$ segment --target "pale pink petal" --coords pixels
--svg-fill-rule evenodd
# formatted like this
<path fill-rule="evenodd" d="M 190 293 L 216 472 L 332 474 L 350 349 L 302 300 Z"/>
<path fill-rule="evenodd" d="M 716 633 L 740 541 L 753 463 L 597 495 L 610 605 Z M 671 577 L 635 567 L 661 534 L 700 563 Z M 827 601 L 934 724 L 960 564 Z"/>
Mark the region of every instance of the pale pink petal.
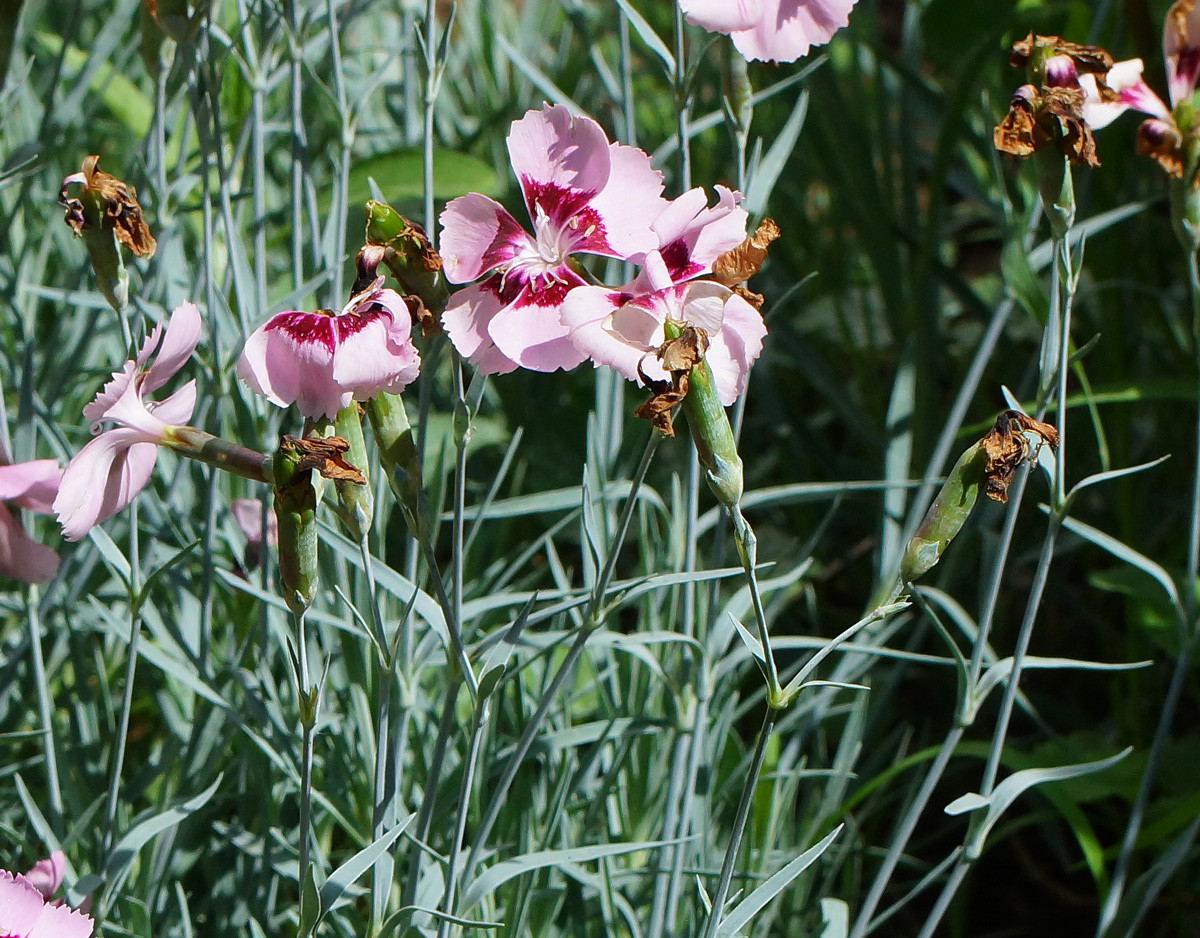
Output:
<path fill-rule="evenodd" d="M 652 225 L 659 238 L 659 251 L 671 282 L 678 283 L 709 271 L 717 257 L 741 244 L 746 234 L 747 212 L 738 206 L 741 196 L 718 184 L 715 188 L 718 198 L 717 204 L 709 208 L 703 188 L 696 187 L 673 200 Z"/>
<path fill-rule="evenodd" d="M 156 432 L 150 432 L 155 430 L 155 424 L 145 424 L 146 431 L 156 439 L 163 438 L 163 426 L 180 426 L 186 424 L 191 418 L 194 411 L 196 398 L 196 385 L 194 380 L 188 382 L 167 398 L 159 402 L 148 402 L 148 413 L 159 425 Z"/>
<path fill-rule="evenodd" d="M 102 420 L 107 412 L 123 394 L 136 377 L 140 369 L 137 361 L 126 361 L 121 372 L 113 372 L 111 380 L 106 383 L 93 401 L 84 406 L 83 415 L 91 424 Z M 157 342 L 158 326 L 151 337 Z"/>
<path fill-rule="evenodd" d="M 718 396 L 724 406 L 731 406 L 744 389 L 746 378 L 751 366 L 761 353 L 766 328 L 760 313 L 740 296 L 732 293 L 724 303 L 722 328 L 710 337 L 710 345 L 706 358 L 713 370 Z"/>
<path fill-rule="evenodd" d="M 4 466 L 0 466 L 0 500 L 13 500 L 20 506 L 41 513 L 49 513 L 63 473 L 56 460 L 46 459 Z"/>
<path fill-rule="evenodd" d="M 282 408 L 296 402 L 304 415 L 333 415 L 349 403 L 351 396 L 332 380 L 332 362 L 337 340 L 332 317 L 316 313 L 286 312 L 275 316 L 249 336 L 237 365 L 237 374 L 250 388 Z"/>
<path fill-rule="evenodd" d="M 547 216 L 558 225 L 565 225 L 572 216 L 609 182 L 611 160 L 607 136 L 596 122 L 586 117 L 573 117 L 566 105 L 544 105 L 541 111 L 530 111 L 522 118 L 513 122 L 507 142 L 512 167 L 521 185 L 530 218 L 535 217 L 537 206 L 541 205 Z"/>
<path fill-rule="evenodd" d="M 763 17 L 753 27 L 732 33 L 733 44 L 747 60 L 790 62 L 807 54 L 811 46 L 827 43 L 837 30 L 848 24 L 850 11 L 856 0 L 763 0 Z"/>
<path fill-rule="evenodd" d="M 688 21 L 710 31 L 728 34 L 732 31 L 751 28 L 762 15 L 762 0 L 679 0 L 679 5 Z"/>
<path fill-rule="evenodd" d="M 161 387 L 188 361 L 198 344 L 201 331 L 201 317 L 195 305 L 186 301 L 173 311 L 154 362 L 147 371 L 142 383 L 143 394 L 149 394 Z"/>
<path fill-rule="evenodd" d="M 543 372 L 574 368 L 587 357 L 571 341 L 561 319 L 562 301 L 584 283 L 577 275 L 564 270 L 564 283 L 554 283 L 537 291 L 527 285 L 512 303 L 498 310 L 487 325 L 488 334 L 502 354 L 522 367 Z"/>
<path fill-rule="evenodd" d="M 110 517 L 126 505 L 146 485 L 156 460 L 158 445 L 145 442 L 139 431 L 119 428 L 102 433 L 91 441 L 70 461 L 64 472 L 59 492 L 53 507 L 67 540 L 79 540 L 94 525 Z"/>
<path fill-rule="evenodd" d="M 450 200 L 439 218 L 443 229 L 439 252 L 443 260 L 445 277 L 453 284 L 469 282 L 507 262 L 532 245 L 532 239 L 499 203 L 483 195 L 473 193 Z"/>
<path fill-rule="evenodd" d="M 63 880 L 65 869 L 65 854 L 60 849 L 51 853 L 50 857 L 39 861 L 25 875 L 26 880 L 37 889 L 47 901 L 51 899 L 57 891 Z"/>
<path fill-rule="evenodd" d="M 0 935 L 24 938 L 34 929 L 44 907 L 44 900 L 36 888 L 21 876 L 16 876 L 8 871 L 0 870 Z"/>
<path fill-rule="evenodd" d="M 1163 41 L 1164 60 L 1167 74 L 1169 95 L 1173 107 L 1191 98 L 1200 75 L 1200 6 L 1193 6 L 1179 22 L 1169 13 L 1165 21 Z M 1176 29 L 1177 21 L 1182 30 Z"/>
<path fill-rule="evenodd" d="M 519 365 L 501 352 L 489 334 L 488 326 L 494 317 L 513 300 L 520 290 L 510 293 L 501 275 L 497 274 L 481 282 L 454 293 L 450 298 L 442 317 L 444 327 L 458 353 L 465 358 L 481 373 L 486 375 L 507 373 L 516 369 Z"/>
<path fill-rule="evenodd" d="M 90 938 L 93 932 L 94 922 L 88 915 L 66 906 L 46 905 L 43 910 L 34 927 L 29 933 L 28 938 Z"/>
<path fill-rule="evenodd" d="M 639 362 L 652 377 L 656 376 L 651 369 L 653 358 L 652 351 L 663 342 L 662 324 L 664 316 L 663 306 L 653 294 L 634 296 L 628 293 L 610 291 L 602 287 L 584 286 L 571 291 L 564 300 L 561 316 L 576 347 L 596 365 L 607 365 L 629 380 L 640 381 L 638 374 Z"/>
<path fill-rule="evenodd" d="M 1095 77 L 1090 74 L 1079 75 L 1079 84 L 1084 96 L 1083 115 L 1085 120 L 1092 129 L 1102 129 L 1130 108 L 1168 120 L 1170 116 L 1167 107 L 1142 79 L 1143 63 L 1141 59 L 1131 59 L 1114 64 L 1105 77 L 1105 84 L 1119 95 L 1117 101 L 1102 100 Z"/>
<path fill-rule="evenodd" d="M 359 330 L 344 337 L 334 354 L 332 373 L 333 382 L 357 400 L 366 400 L 381 390 L 397 394 L 417 377 L 420 361 L 416 349 L 408 339 L 412 324 L 406 309 L 400 324 L 395 324 L 390 315 L 376 315 Z"/>
<path fill-rule="evenodd" d="M 611 174 L 607 185 L 571 223 L 585 235 L 574 243 L 572 250 L 631 260 L 638 264 L 644 254 L 657 246 L 658 240 L 650 224 L 669 204 L 661 195 L 663 190 L 662 173 L 652 168 L 649 156 L 639 148 L 612 143 L 610 147 Z"/>
<path fill-rule="evenodd" d="M 31 583 L 42 583 L 53 579 L 58 570 L 59 558 L 54 550 L 31 539 L 25 532 L 20 524 L 4 505 L 0 503 L 0 575 Z"/>
<path fill-rule="evenodd" d="M 261 545 L 262 533 L 262 524 L 263 502 L 258 499 L 237 498 L 230 502 L 230 512 L 236 524 L 251 545 Z M 267 538 L 270 546 L 275 546 L 278 542 L 278 531 L 277 518 L 274 512 L 268 508 L 266 515 Z"/>

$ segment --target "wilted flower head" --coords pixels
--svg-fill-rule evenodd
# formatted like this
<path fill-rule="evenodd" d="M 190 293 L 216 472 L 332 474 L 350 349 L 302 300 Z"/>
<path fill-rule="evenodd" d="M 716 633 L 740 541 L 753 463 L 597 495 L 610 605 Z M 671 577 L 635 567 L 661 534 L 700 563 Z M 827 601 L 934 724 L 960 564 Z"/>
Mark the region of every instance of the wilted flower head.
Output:
<path fill-rule="evenodd" d="M 1112 65 L 1111 56 L 1101 48 L 1070 43 L 1053 36 L 1038 36 L 1032 34 L 1013 44 L 1010 63 L 1027 70 L 1028 82 L 1017 89 L 1010 101 L 1008 114 L 994 132 L 994 144 L 1000 151 L 1025 158 L 1046 147 L 1057 149 L 1073 163 L 1093 167 L 1099 165 L 1086 107 L 1088 97 L 1081 83 L 1095 75 L 1104 75 Z"/>
<path fill-rule="evenodd" d="M 658 243 L 650 225 L 664 208 L 661 173 L 651 168 L 649 157 L 637 148 L 610 143 L 599 125 L 589 118 L 573 116 L 564 105 L 548 105 L 514 122 L 506 143 L 534 229 L 532 237 L 497 201 L 474 193 L 451 200 L 440 217 L 443 228 L 441 251 L 447 280 L 463 284 L 490 272 L 486 279 L 451 296 L 442 321 L 456 349 L 485 374 L 509 372 L 519 366 L 540 371 L 573 368 L 585 357 L 570 341 L 559 314 L 565 296 L 586 282 L 571 264 L 571 254 L 586 253 L 637 261 Z"/>
<path fill-rule="evenodd" d="M 59 558 L 54 550 L 29 538 L 18 521 L 4 504 L 0 504 L 0 574 L 32 583 L 45 582 L 53 578 L 58 569 Z M 50 514 L 63 472 L 56 460 L 49 459 L 10 465 L 0 466 L 0 500 L 43 514 Z"/>
<path fill-rule="evenodd" d="M 198 344 L 201 322 L 197 307 L 186 302 L 172 312 L 165 333 L 160 322 L 143 343 L 136 360 L 127 361 L 83 411 L 97 435 L 67 465 L 53 506 L 67 540 L 79 540 L 92 526 L 116 514 L 146 485 L 156 461 L 159 444 L 168 441 L 171 428 L 187 423 L 193 412 L 196 395 L 195 382 L 191 380 L 163 401 L 146 400 L 146 395 L 162 387 L 188 360 Z M 113 428 L 100 432 L 104 423 L 116 424 Z M 154 363 L 146 364 L 153 354 Z"/>
<path fill-rule="evenodd" d="M 847 25 L 855 0 L 679 0 L 679 4 L 688 21 L 711 31 L 729 34 L 739 52 L 748 60 L 793 61 L 807 54 L 811 46 L 828 43 L 837 30 Z"/>
<path fill-rule="evenodd" d="M 654 224 L 661 246 L 646 256 L 644 267 L 633 282 L 617 290 L 600 287 L 582 287 L 571 292 L 563 303 L 562 320 L 570 330 L 571 340 L 597 365 L 608 365 L 628 379 L 641 383 L 669 381 L 670 376 L 654 354 L 665 342 L 664 325 L 669 320 L 702 329 L 708 344 L 704 355 L 713 372 L 721 403 L 730 405 L 741 392 L 749 367 L 759 354 L 766 329 L 758 310 L 728 286 L 706 279 L 690 279 L 709 273 L 721 256 L 739 247 L 745 236 L 746 211 L 737 206 L 737 195 L 718 186 L 718 205 L 709 208 L 702 189 L 694 189 L 673 201 Z"/>
<path fill-rule="evenodd" d="M 59 200 L 66 208 L 65 220 L 77 236 L 84 235 L 87 225 L 99 223 L 112 228 L 118 241 L 138 257 L 145 258 L 154 255 L 156 243 L 145 221 L 133 187 L 98 168 L 99 155 L 90 155 L 84 159 L 81 172 L 69 175 L 62 182 Z M 73 184 L 83 184 L 78 198 L 68 196 L 68 187 Z M 94 217 L 90 211 L 94 205 L 101 213 Z"/>
<path fill-rule="evenodd" d="M 421 361 L 411 338 L 412 322 L 407 305 L 396 291 L 384 288 L 381 276 L 365 290 L 353 297 L 339 313 L 288 311 L 273 316 L 249 337 L 237 365 L 238 376 L 253 390 L 282 408 L 295 402 L 304 417 L 333 417 L 353 400 L 364 401 L 382 391 L 398 393 L 417 377 Z"/>
<path fill-rule="evenodd" d="M 91 938 L 94 924 L 91 917 L 60 902 L 48 902 L 61 882 L 64 859 L 61 852 L 56 852 L 47 860 L 41 861 L 24 876 L 0 870 L 0 935 L 4 938 Z"/>

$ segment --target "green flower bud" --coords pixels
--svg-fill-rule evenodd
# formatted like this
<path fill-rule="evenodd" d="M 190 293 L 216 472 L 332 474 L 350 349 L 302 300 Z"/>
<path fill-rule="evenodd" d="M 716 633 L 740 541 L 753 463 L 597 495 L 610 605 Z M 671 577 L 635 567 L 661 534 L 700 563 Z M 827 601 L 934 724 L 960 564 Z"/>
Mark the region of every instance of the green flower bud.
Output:
<path fill-rule="evenodd" d="M 303 467 L 302 441 L 285 438 L 273 458 L 274 486 L 274 506 L 278 527 L 279 570 L 282 596 L 295 616 L 301 616 L 314 599 L 318 588 L 318 559 L 316 513 L 318 500 L 311 469 Z"/>
<path fill-rule="evenodd" d="M 365 406 L 380 455 L 391 488 L 405 513 L 406 519 L 415 536 L 422 537 L 426 532 L 421 469 L 414 431 L 409 422 L 403 402 L 399 395 L 381 392 L 370 399 Z"/>
<path fill-rule="evenodd" d="M 719 399 L 711 369 L 707 362 L 703 360 L 692 367 L 688 375 L 687 393 L 683 400 L 683 408 L 701 465 L 706 469 L 709 486 L 723 506 L 731 512 L 739 506 L 743 490 L 743 466 L 726 412 Z M 667 319 L 663 333 L 668 341 L 679 338 L 683 333 L 684 324 Z"/>
<path fill-rule="evenodd" d="M 369 482 L 363 484 L 348 478 L 335 479 L 335 486 L 338 497 L 336 511 L 349 536 L 357 542 L 363 541 L 370 529 L 374 510 L 373 495 Z M 337 413 L 334 424 L 336 435 L 346 440 L 349 445 L 346 461 L 366 474 L 368 462 L 361 422 L 359 405 L 352 401 L 350 405 Z"/>
<path fill-rule="evenodd" d="M 904 583 L 912 582 L 926 573 L 938 562 L 942 553 L 964 525 L 974 506 L 985 478 L 988 459 L 984 441 L 973 444 L 960 456 L 928 511 L 920 527 L 908 544 L 901 562 L 900 576 Z"/>
<path fill-rule="evenodd" d="M 435 321 L 444 309 L 449 295 L 449 290 L 442 272 L 442 260 L 433 248 L 423 228 L 407 219 L 385 203 L 371 200 L 366 203 L 366 233 L 367 247 L 385 247 L 382 261 L 402 287 L 405 294 L 419 298 L 427 311 Z M 425 319 L 418 310 L 418 317 L 425 325 Z M 367 257 L 374 257 L 373 252 L 365 252 Z"/>

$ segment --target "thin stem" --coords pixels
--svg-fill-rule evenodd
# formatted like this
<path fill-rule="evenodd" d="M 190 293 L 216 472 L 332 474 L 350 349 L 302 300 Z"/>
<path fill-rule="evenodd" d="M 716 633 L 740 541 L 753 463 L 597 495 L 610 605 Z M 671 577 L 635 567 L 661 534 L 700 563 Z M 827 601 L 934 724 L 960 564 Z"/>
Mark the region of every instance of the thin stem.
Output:
<path fill-rule="evenodd" d="M 456 814 L 457 821 L 454 835 L 447 858 L 446 877 L 446 886 L 441 909 L 448 914 L 454 914 L 458 878 L 456 871 L 463 843 L 471 793 L 489 709 L 490 698 L 486 697 L 476 703 L 465 765 L 463 769 Z M 439 925 L 438 938 L 446 938 L 450 928 L 450 920 L 442 918 Z"/>
<path fill-rule="evenodd" d="M 108 790 L 105 815 L 104 854 L 110 853 L 114 836 L 121 777 L 126 752 L 141 627 L 140 610 L 141 595 L 140 556 L 138 539 L 139 525 L 138 503 L 136 499 L 129 504 L 130 535 L 128 560 L 130 571 L 128 599 L 129 605 L 129 633 L 122 703 L 116 740 L 116 746 Z"/>
<path fill-rule="evenodd" d="M 676 128 L 678 137 L 679 173 L 679 189 L 685 192 L 691 188 L 691 163 L 689 129 L 689 109 L 685 52 L 685 27 L 682 7 L 675 5 L 674 40 L 675 71 L 672 77 L 676 99 Z"/>
<path fill-rule="evenodd" d="M 42 649 L 38 589 L 36 585 L 30 584 L 26 591 L 26 607 L 32 658 L 33 678 L 37 691 L 39 718 L 42 725 L 43 755 L 47 779 L 50 820 L 56 834 L 62 835 L 61 825 L 63 813 L 63 802 L 59 778 L 52 722 L 52 709 Z"/>
<path fill-rule="evenodd" d="M 433 170 L 434 164 L 434 113 L 439 84 L 439 67 L 436 61 L 436 42 L 437 35 L 436 12 L 437 7 L 436 0 L 427 0 L 424 25 L 426 80 L 424 99 L 423 155 L 424 228 L 432 246 L 436 248 L 436 230 L 435 223 Z"/>
<path fill-rule="evenodd" d="M 301 936 L 304 937 L 303 924 L 306 918 L 306 884 L 310 878 L 311 805 L 313 741 L 316 718 L 315 700 L 310 686 L 305 612 L 295 616 L 297 639 L 299 708 L 301 716 L 302 740 L 299 815 L 299 845 L 298 876 L 300 907 Z"/>
<path fill-rule="evenodd" d="M 301 46 L 297 20 L 295 0 L 287 0 L 285 6 L 289 51 L 291 143 L 290 189 L 291 207 L 290 229 L 291 235 L 291 258 L 294 289 L 299 289 L 304 281 L 303 246 L 303 180 L 306 143 L 302 107 L 302 79 Z"/>
<path fill-rule="evenodd" d="M 716 889 L 712 896 L 708 922 L 704 934 L 705 938 L 715 938 L 732 878 L 741 840 L 746 827 L 755 790 L 765 757 L 767 745 L 780 711 L 769 705 L 765 713 L 734 821 Z"/>
<path fill-rule="evenodd" d="M 764 674 L 767 684 L 768 701 L 772 706 L 787 705 L 781 698 L 782 693 L 776 665 L 770 643 L 770 637 L 756 573 L 757 551 L 757 540 L 753 530 L 738 508 L 730 512 L 734 530 L 734 536 L 745 573 L 754 611 L 764 658 L 763 664 Z"/>

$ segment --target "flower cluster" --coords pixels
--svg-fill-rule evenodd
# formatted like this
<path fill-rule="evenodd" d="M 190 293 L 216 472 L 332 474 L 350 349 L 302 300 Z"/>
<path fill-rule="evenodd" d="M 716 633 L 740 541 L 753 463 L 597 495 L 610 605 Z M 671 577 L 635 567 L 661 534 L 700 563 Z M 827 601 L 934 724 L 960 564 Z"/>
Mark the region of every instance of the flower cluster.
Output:
<path fill-rule="evenodd" d="M 711 341 L 709 356 L 724 404 L 732 403 L 743 387 L 746 373 L 759 353 L 766 330 L 758 310 L 728 286 L 705 279 L 719 258 L 745 241 L 747 215 L 733 192 L 717 186 L 717 205 L 709 206 L 703 189 L 696 188 L 669 202 L 661 197 L 662 179 L 642 150 L 610 143 L 597 123 L 585 117 L 573 117 L 565 106 L 554 104 L 515 120 L 507 143 L 535 234 L 528 234 L 500 203 L 475 193 L 450 201 L 442 215 L 442 253 L 447 279 L 458 284 L 484 278 L 451 296 L 443 321 L 456 349 L 485 374 L 504 373 L 520 367 L 543 371 L 572 368 L 588 358 L 640 383 L 665 377 L 651 354 L 663 345 L 667 319 L 702 327 Z M 615 289 L 594 285 L 574 257 L 576 253 L 596 254 L 642 265 L 632 282 Z"/>

